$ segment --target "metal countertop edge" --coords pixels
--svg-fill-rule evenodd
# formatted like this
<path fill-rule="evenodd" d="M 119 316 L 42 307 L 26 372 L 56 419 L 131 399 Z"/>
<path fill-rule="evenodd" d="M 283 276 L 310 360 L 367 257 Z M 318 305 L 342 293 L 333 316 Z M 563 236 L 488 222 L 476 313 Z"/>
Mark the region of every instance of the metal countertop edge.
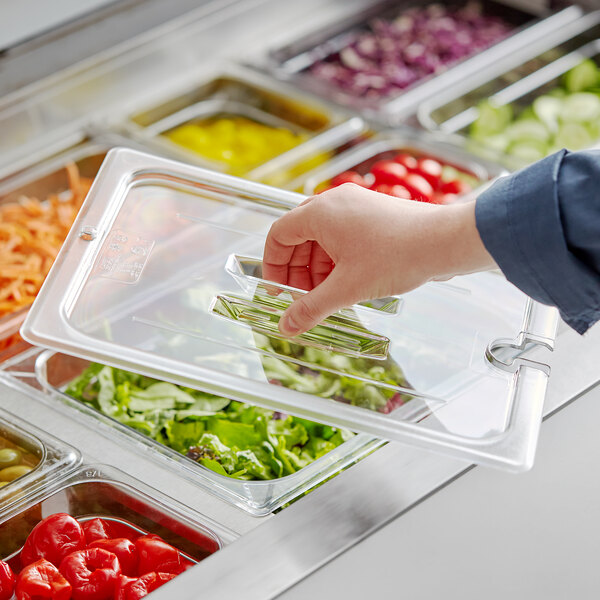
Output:
<path fill-rule="evenodd" d="M 196 592 L 201 591 L 202 597 L 223 600 L 271 600 L 331 560 L 471 469 L 473 464 L 393 443 L 384 447 L 336 477 L 197 566 L 155 592 L 156 600 L 176 597 L 182 600 L 196 597 Z M 600 326 L 596 326 L 584 338 L 569 330 L 563 330 L 557 339 L 557 348 L 551 357 L 541 355 L 540 360 L 547 359 L 554 371 L 549 384 L 544 410 L 546 418 L 586 392 L 598 382 L 597 366 L 600 362 Z"/>

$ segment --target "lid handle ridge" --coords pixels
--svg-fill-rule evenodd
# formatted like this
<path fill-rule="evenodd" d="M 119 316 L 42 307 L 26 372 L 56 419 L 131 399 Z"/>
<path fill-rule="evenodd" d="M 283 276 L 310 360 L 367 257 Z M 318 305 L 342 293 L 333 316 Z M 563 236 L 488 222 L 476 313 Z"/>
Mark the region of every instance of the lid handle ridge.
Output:
<path fill-rule="evenodd" d="M 351 356 L 382 360 L 387 357 L 390 342 L 389 338 L 375 333 L 368 330 L 358 322 L 339 315 L 333 315 L 308 331 L 293 338 L 294 342 L 300 344 Z M 290 302 L 267 294 L 256 294 L 252 300 L 233 294 L 219 294 L 212 301 L 210 311 L 215 315 L 246 326 L 257 332 L 279 339 L 287 339 L 279 332 L 278 325 L 280 319 Z"/>

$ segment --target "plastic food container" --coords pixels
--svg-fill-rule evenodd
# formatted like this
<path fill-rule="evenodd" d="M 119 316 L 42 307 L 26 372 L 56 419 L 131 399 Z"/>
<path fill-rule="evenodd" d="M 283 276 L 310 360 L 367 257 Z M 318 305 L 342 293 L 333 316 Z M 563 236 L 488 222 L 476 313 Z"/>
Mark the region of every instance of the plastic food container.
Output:
<path fill-rule="evenodd" d="M 297 94 L 280 83 L 258 73 L 235 67 L 227 67 L 185 93 L 168 99 L 163 103 L 132 115 L 124 126 L 129 133 L 158 151 L 193 164 L 253 179 L 260 179 L 262 174 L 269 174 L 299 160 L 311 159 L 324 161 L 328 159 L 331 148 L 346 143 L 365 129 L 365 123 L 358 117 L 348 117 L 325 104 Z"/>
<path fill-rule="evenodd" d="M 138 531 L 156 534 L 181 551 L 194 561 L 199 562 L 235 538 L 233 533 L 202 516 L 194 514 L 164 495 L 116 469 L 102 465 L 84 465 L 68 477 L 52 482 L 43 489 L 25 499 L 0 516 L 0 559 L 8 560 L 19 552 L 29 533 L 38 522 L 52 514 L 59 512 L 67 513 L 82 522 L 97 517 L 113 521 Z"/>
<path fill-rule="evenodd" d="M 89 365 L 89 361 L 63 354 L 47 351 L 39 354 L 35 362 L 35 370 L 38 382 L 46 393 L 39 396 L 42 400 L 56 408 L 62 409 L 69 418 L 77 418 L 89 426 L 100 427 L 107 436 L 146 447 L 158 460 L 165 460 L 189 481 L 201 486 L 221 498 L 257 516 L 270 513 L 363 457 L 385 442 L 366 435 L 357 435 L 293 474 L 265 481 L 236 479 L 219 474 L 133 428 L 122 424 L 90 406 L 70 396 L 63 391 L 66 383 L 70 382 Z"/>
<path fill-rule="evenodd" d="M 0 449 L 12 449 L 18 451 L 11 459 L 10 464 L 6 463 L 6 456 L 2 457 L 6 468 L 10 467 L 12 472 L 4 471 L 5 477 L 0 469 L 0 480 L 4 482 L 0 489 L 0 518 L 9 508 L 40 488 L 46 486 L 55 479 L 71 472 L 80 464 L 81 457 L 78 451 L 63 442 L 23 421 L 10 413 L 0 409 Z M 30 470 L 21 474 L 20 465 L 26 465 Z"/>
<path fill-rule="evenodd" d="M 524 62 L 499 73 L 493 70 L 484 77 L 475 78 L 452 93 L 424 102 L 418 112 L 419 121 L 426 128 L 448 134 L 452 134 L 459 143 L 479 155 L 501 161 L 509 168 L 519 168 L 543 156 L 565 147 L 569 147 L 568 139 L 561 135 L 561 130 L 573 127 L 572 122 L 563 120 L 559 113 L 558 123 L 551 122 L 544 128 L 545 119 L 552 116 L 536 100 L 542 96 L 550 99 L 564 87 L 565 74 L 585 60 L 591 60 L 600 66 L 600 25 L 589 27 L 590 21 L 598 23 L 600 13 L 594 13 L 582 23 L 588 25 L 588 29 Z M 479 116 L 481 107 L 484 100 L 498 107 L 509 105 L 512 115 L 500 135 L 490 135 L 481 140 L 470 137 L 470 128 Z M 538 146 L 547 150 L 529 158 L 516 150 L 529 145 L 534 150 Z M 595 126 L 600 132 L 600 115 L 593 122 L 575 123 L 576 128 Z M 541 124 L 541 133 L 530 127 L 518 127 L 524 120 L 526 126 Z M 596 145 L 600 139 L 590 135 L 588 147 Z M 575 108 L 575 120 L 584 119 L 581 109 Z M 566 110 L 566 103 L 557 97 L 558 102 L 563 104 L 556 111 Z M 575 94 L 565 93 L 565 98 Z M 503 139 L 510 140 L 504 145 Z"/>
<path fill-rule="evenodd" d="M 69 190 L 72 184 L 69 179 L 67 165 L 72 164 L 76 167 L 75 173 L 82 180 L 79 189 L 84 193 L 96 174 L 107 152 L 111 147 L 127 145 L 132 146 L 131 142 L 115 135 L 99 136 L 96 141 L 88 141 L 55 155 L 0 181 L 0 208 L 21 202 L 23 198 L 34 198 L 44 203 L 49 197 L 56 196 L 62 200 L 69 202 L 72 196 Z M 29 347 L 20 337 L 18 331 L 30 306 L 23 306 L 5 314 L 0 310 L 0 363 Z M 37 251 L 30 249 L 29 255 L 34 255 Z M 0 282 L 4 281 L 0 272 Z"/>
<path fill-rule="evenodd" d="M 28 341 L 66 353 L 286 413 L 382 438 L 404 442 L 509 470 L 523 470 L 532 464 L 549 369 L 526 358 L 532 347 L 552 347 L 558 319 L 556 310 L 534 303 L 495 272 L 459 277 L 445 285 L 426 285 L 399 298 L 382 299 L 342 310 L 291 342 L 278 335 L 277 321 L 297 290 L 277 285 L 283 293 L 272 297 L 272 284 L 261 279 L 260 262 L 265 236 L 273 220 L 302 200 L 303 196 L 121 148 L 109 154 L 64 247 L 21 332 Z"/>
<path fill-rule="evenodd" d="M 320 190 L 335 176 L 347 171 L 354 171 L 362 175 L 369 173 L 373 164 L 381 160 L 389 160 L 401 153 L 417 158 L 433 158 L 444 166 L 453 167 L 472 178 L 473 188 L 486 184 L 494 178 L 502 174 L 503 169 L 496 164 L 478 160 L 466 153 L 459 147 L 453 146 L 437 138 L 410 131 L 407 129 L 379 134 L 372 139 L 341 154 L 327 164 L 307 174 L 303 186 L 303 193 L 310 195 Z"/>
<path fill-rule="evenodd" d="M 448 18 L 437 13 L 445 9 L 453 13 L 458 9 L 464 10 L 468 3 L 458 2 L 442 7 L 430 1 L 422 0 L 401 8 L 393 2 L 380 2 L 369 10 L 353 15 L 343 22 L 328 26 L 300 40 L 296 40 L 270 53 L 267 62 L 273 72 L 303 88 L 341 104 L 377 113 L 381 116 L 407 117 L 425 98 L 432 97 L 466 75 L 494 62 L 498 58 L 530 44 L 537 38 L 581 16 L 581 9 L 573 7 L 540 21 L 535 14 L 489 0 L 470 4 L 471 11 L 476 5 L 483 16 L 500 19 L 505 24 L 505 32 L 500 35 L 494 34 L 488 48 L 474 47 L 471 55 L 462 52 L 455 61 L 448 61 L 447 50 L 440 51 L 440 58 L 447 66 L 433 74 L 427 62 L 443 37 L 453 35 L 454 28 L 447 29 Z M 421 32 L 412 47 L 403 51 L 404 60 L 400 63 L 398 57 L 383 59 L 384 54 L 397 47 L 416 23 L 440 21 L 439 31 Z M 338 74 L 345 83 L 335 84 L 335 70 L 331 65 L 347 69 L 346 75 Z M 424 37 L 432 34 L 431 51 L 427 52 Z M 361 88 L 354 90 L 349 84 L 349 80 Z M 471 31 L 476 32 L 483 26 L 479 23 Z M 451 48 L 461 47 L 459 40 Z M 389 38 L 389 46 L 384 48 L 384 43 Z M 319 75 L 327 69 L 328 75 Z M 382 92 L 376 90 L 383 85 Z M 424 63 L 419 62 L 421 55 Z"/>

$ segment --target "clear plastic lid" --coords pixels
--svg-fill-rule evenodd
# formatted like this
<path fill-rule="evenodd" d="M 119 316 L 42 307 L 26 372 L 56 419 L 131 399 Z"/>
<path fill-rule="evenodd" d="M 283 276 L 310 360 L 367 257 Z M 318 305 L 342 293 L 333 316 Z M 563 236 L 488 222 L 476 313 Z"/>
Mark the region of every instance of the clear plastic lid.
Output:
<path fill-rule="evenodd" d="M 534 303 L 494 271 L 455 279 L 450 282 L 429 284 L 399 298 L 387 298 L 344 309 L 304 335 L 289 341 L 278 334 L 276 322 L 297 291 L 287 287 L 276 297 L 270 294 L 273 286 L 261 279 L 261 259 L 265 237 L 273 220 L 302 200 L 302 196 L 122 148 L 110 153 L 21 332 L 32 343 L 326 423 L 369 433 L 385 439 L 408 442 L 479 462 L 515 470 L 526 468 L 532 463 L 549 369 L 526 358 L 528 350 L 541 344 L 551 348 L 557 323 L 557 311 Z"/>

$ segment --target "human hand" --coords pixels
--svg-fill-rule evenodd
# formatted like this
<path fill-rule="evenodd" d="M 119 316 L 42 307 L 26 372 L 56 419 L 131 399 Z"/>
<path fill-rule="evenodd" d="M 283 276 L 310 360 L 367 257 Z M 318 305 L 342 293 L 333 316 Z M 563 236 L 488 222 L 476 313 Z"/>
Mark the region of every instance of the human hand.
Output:
<path fill-rule="evenodd" d="M 266 240 L 263 261 L 263 277 L 268 280 L 309 291 L 293 302 L 284 313 L 279 325 L 282 335 L 293 336 L 305 332 L 336 311 L 360 301 L 404 293 L 430 280 L 450 277 L 493 267 L 494 262 L 481 241 L 475 225 L 474 202 L 470 203 L 442 206 L 391 197 L 351 184 L 344 184 L 306 200 L 299 206 L 277 220 L 272 226 Z"/>

